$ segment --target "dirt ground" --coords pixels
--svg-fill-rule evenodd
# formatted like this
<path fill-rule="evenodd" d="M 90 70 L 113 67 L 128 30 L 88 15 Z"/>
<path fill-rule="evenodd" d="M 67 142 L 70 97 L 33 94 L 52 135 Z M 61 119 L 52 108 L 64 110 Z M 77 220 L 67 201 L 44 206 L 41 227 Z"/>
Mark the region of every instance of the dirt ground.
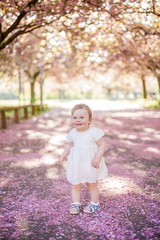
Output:
<path fill-rule="evenodd" d="M 92 124 L 101 128 L 106 132 L 105 138 L 107 145 L 105 159 L 109 172 L 108 178 L 99 182 L 101 211 L 89 215 L 82 212 L 78 215 L 74 216 L 69 214 L 69 209 L 71 201 L 70 192 L 70 184 L 66 181 L 65 172 L 66 164 L 58 165 L 57 160 L 59 155 L 63 149 L 66 133 L 71 128 L 70 117 L 70 106 L 62 108 L 57 108 L 33 118 L 24 121 L 19 124 L 13 124 L 6 130 L 0 129 L 0 164 L 1 168 L 0 183 L 1 187 L 0 240 L 54 240 L 58 239 L 79 240 L 160 240 L 160 194 L 159 190 L 160 162 L 160 111 L 139 108 L 127 106 L 121 108 L 103 107 L 99 106 L 96 110 L 93 103 L 93 120 Z M 88 193 L 85 184 L 82 190 L 82 208 L 88 203 L 89 199 Z"/>

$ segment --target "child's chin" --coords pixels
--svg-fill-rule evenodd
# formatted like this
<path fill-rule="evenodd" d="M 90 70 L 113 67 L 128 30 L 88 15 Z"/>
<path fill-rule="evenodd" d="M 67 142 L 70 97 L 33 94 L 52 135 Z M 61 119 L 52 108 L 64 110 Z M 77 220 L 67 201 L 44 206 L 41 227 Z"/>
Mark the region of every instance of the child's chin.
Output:
<path fill-rule="evenodd" d="M 88 129 L 81 127 L 77 127 L 77 130 L 80 131 L 86 131 Z"/>

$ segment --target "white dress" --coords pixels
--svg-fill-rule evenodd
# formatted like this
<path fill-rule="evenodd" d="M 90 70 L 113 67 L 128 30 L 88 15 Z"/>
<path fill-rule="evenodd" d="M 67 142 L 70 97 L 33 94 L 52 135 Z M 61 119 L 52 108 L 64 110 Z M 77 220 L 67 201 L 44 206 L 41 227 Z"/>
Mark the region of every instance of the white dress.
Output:
<path fill-rule="evenodd" d="M 94 168 L 91 164 L 94 157 L 97 151 L 98 147 L 96 143 L 99 139 L 105 135 L 105 134 L 101 129 L 94 127 L 88 127 L 90 128 L 83 132 L 79 132 L 74 128 L 68 133 L 67 138 L 68 141 L 73 143 L 73 147 L 71 149 L 68 157 L 67 166 L 67 180 L 73 184 L 86 183 L 86 182 L 90 183 L 94 183 L 98 180 L 100 180 L 104 179 L 108 176 L 108 172 L 107 167 L 104 161 L 104 158 L 101 159 L 99 168 L 98 169 Z"/>

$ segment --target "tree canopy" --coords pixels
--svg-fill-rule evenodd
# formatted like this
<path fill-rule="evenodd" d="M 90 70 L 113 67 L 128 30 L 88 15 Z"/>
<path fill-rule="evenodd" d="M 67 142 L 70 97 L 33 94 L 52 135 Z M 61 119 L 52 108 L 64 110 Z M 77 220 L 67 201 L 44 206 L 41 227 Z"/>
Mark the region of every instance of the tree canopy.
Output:
<path fill-rule="evenodd" d="M 18 1 L 14 0 L 10 1 L 0 1 L 1 9 L 0 34 L 0 50 L 11 51 L 20 56 L 20 63 L 25 60 L 26 64 L 30 58 L 36 67 L 32 66 L 32 69 L 36 69 L 41 59 L 43 58 L 47 74 L 51 73 L 58 77 L 59 81 L 64 78 L 64 74 L 70 79 L 82 73 L 87 77 L 91 76 L 91 71 L 97 71 L 105 73 L 107 68 L 111 68 L 113 65 L 121 69 L 121 72 L 127 74 L 134 71 L 143 76 L 152 73 L 156 78 L 160 88 L 160 73 L 159 69 L 160 63 L 160 37 L 160 3 L 156 0 L 150 0 L 144 1 L 138 0 L 134 1 L 130 0 L 112 0 L 108 1 L 98 0 L 85 0 L 81 1 L 61 0 L 57 1 L 51 0 L 28 0 Z"/>

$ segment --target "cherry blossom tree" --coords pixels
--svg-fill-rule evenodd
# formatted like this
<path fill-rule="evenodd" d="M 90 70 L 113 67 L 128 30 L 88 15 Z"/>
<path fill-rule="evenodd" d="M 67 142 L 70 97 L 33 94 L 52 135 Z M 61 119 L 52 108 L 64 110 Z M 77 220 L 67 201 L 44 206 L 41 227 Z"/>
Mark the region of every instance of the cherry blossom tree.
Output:
<path fill-rule="evenodd" d="M 154 0 L 150 1 L 143 1 L 137 0 L 136 2 L 131 0 L 121 1 L 114 0 L 106 1 L 93 0 L 89 1 L 46 1 L 38 1 L 34 0 L 26 1 L 15 1 L 1 1 L 2 12 L 1 25 L 0 49 L 8 48 L 12 49 L 15 45 L 15 41 L 23 40 L 22 35 L 32 32 L 37 35 L 40 33 L 44 35 L 49 33 L 50 37 L 56 31 L 60 33 L 65 34 L 66 40 L 70 50 L 64 53 L 62 47 L 58 48 L 59 53 L 54 55 L 50 49 L 49 54 L 50 56 L 45 67 L 48 74 L 54 72 L 54 65 L 57 71 L 60 70 L 56 75 L 60 83 L 62 78 L 62 72 L 71 79 L 76 74 L 85 74 L 90 75 L 86 72 L 91 70 L 95 71 L 106 72 L 106 68 L 110 68 L 115 63 L 121 69 L 121 73 L 128 71 L 136 72 L 142 77 L 143 87 L 143 94 L 146 98 L 145 76 L 152 72 L 157 79 L 159 85 L 159 43 L 159 35 L 160 31 L 159 26 L 159 13 L 160 7 L 158 1 Z M 43 48 L 47 49 L 47 42 Z M 115 80 L 119 86 L 118 79 Z M 27 48 L 28 53 L 31 49 Z"/>
<path fill-rule="evenodd" d="M 52 23 L 60 19 L 62 16 L 67 15 L 75 11 L 81 11 L 84 7 L 87 12 L 90 9 L 97 8 L 102 6 L 102 1 L 98 0 L 76 1 L 72 0 L 58 1 L 47 0 L 43 1 L 35 0 L 23 0 L 1 1 L 0 2 L 1 13 L 0 24 L 0 50 L 4 49 L 7 46 L 17 39 L 17 37 L 27 33 L 31 32 L 36 29 Z"/>

